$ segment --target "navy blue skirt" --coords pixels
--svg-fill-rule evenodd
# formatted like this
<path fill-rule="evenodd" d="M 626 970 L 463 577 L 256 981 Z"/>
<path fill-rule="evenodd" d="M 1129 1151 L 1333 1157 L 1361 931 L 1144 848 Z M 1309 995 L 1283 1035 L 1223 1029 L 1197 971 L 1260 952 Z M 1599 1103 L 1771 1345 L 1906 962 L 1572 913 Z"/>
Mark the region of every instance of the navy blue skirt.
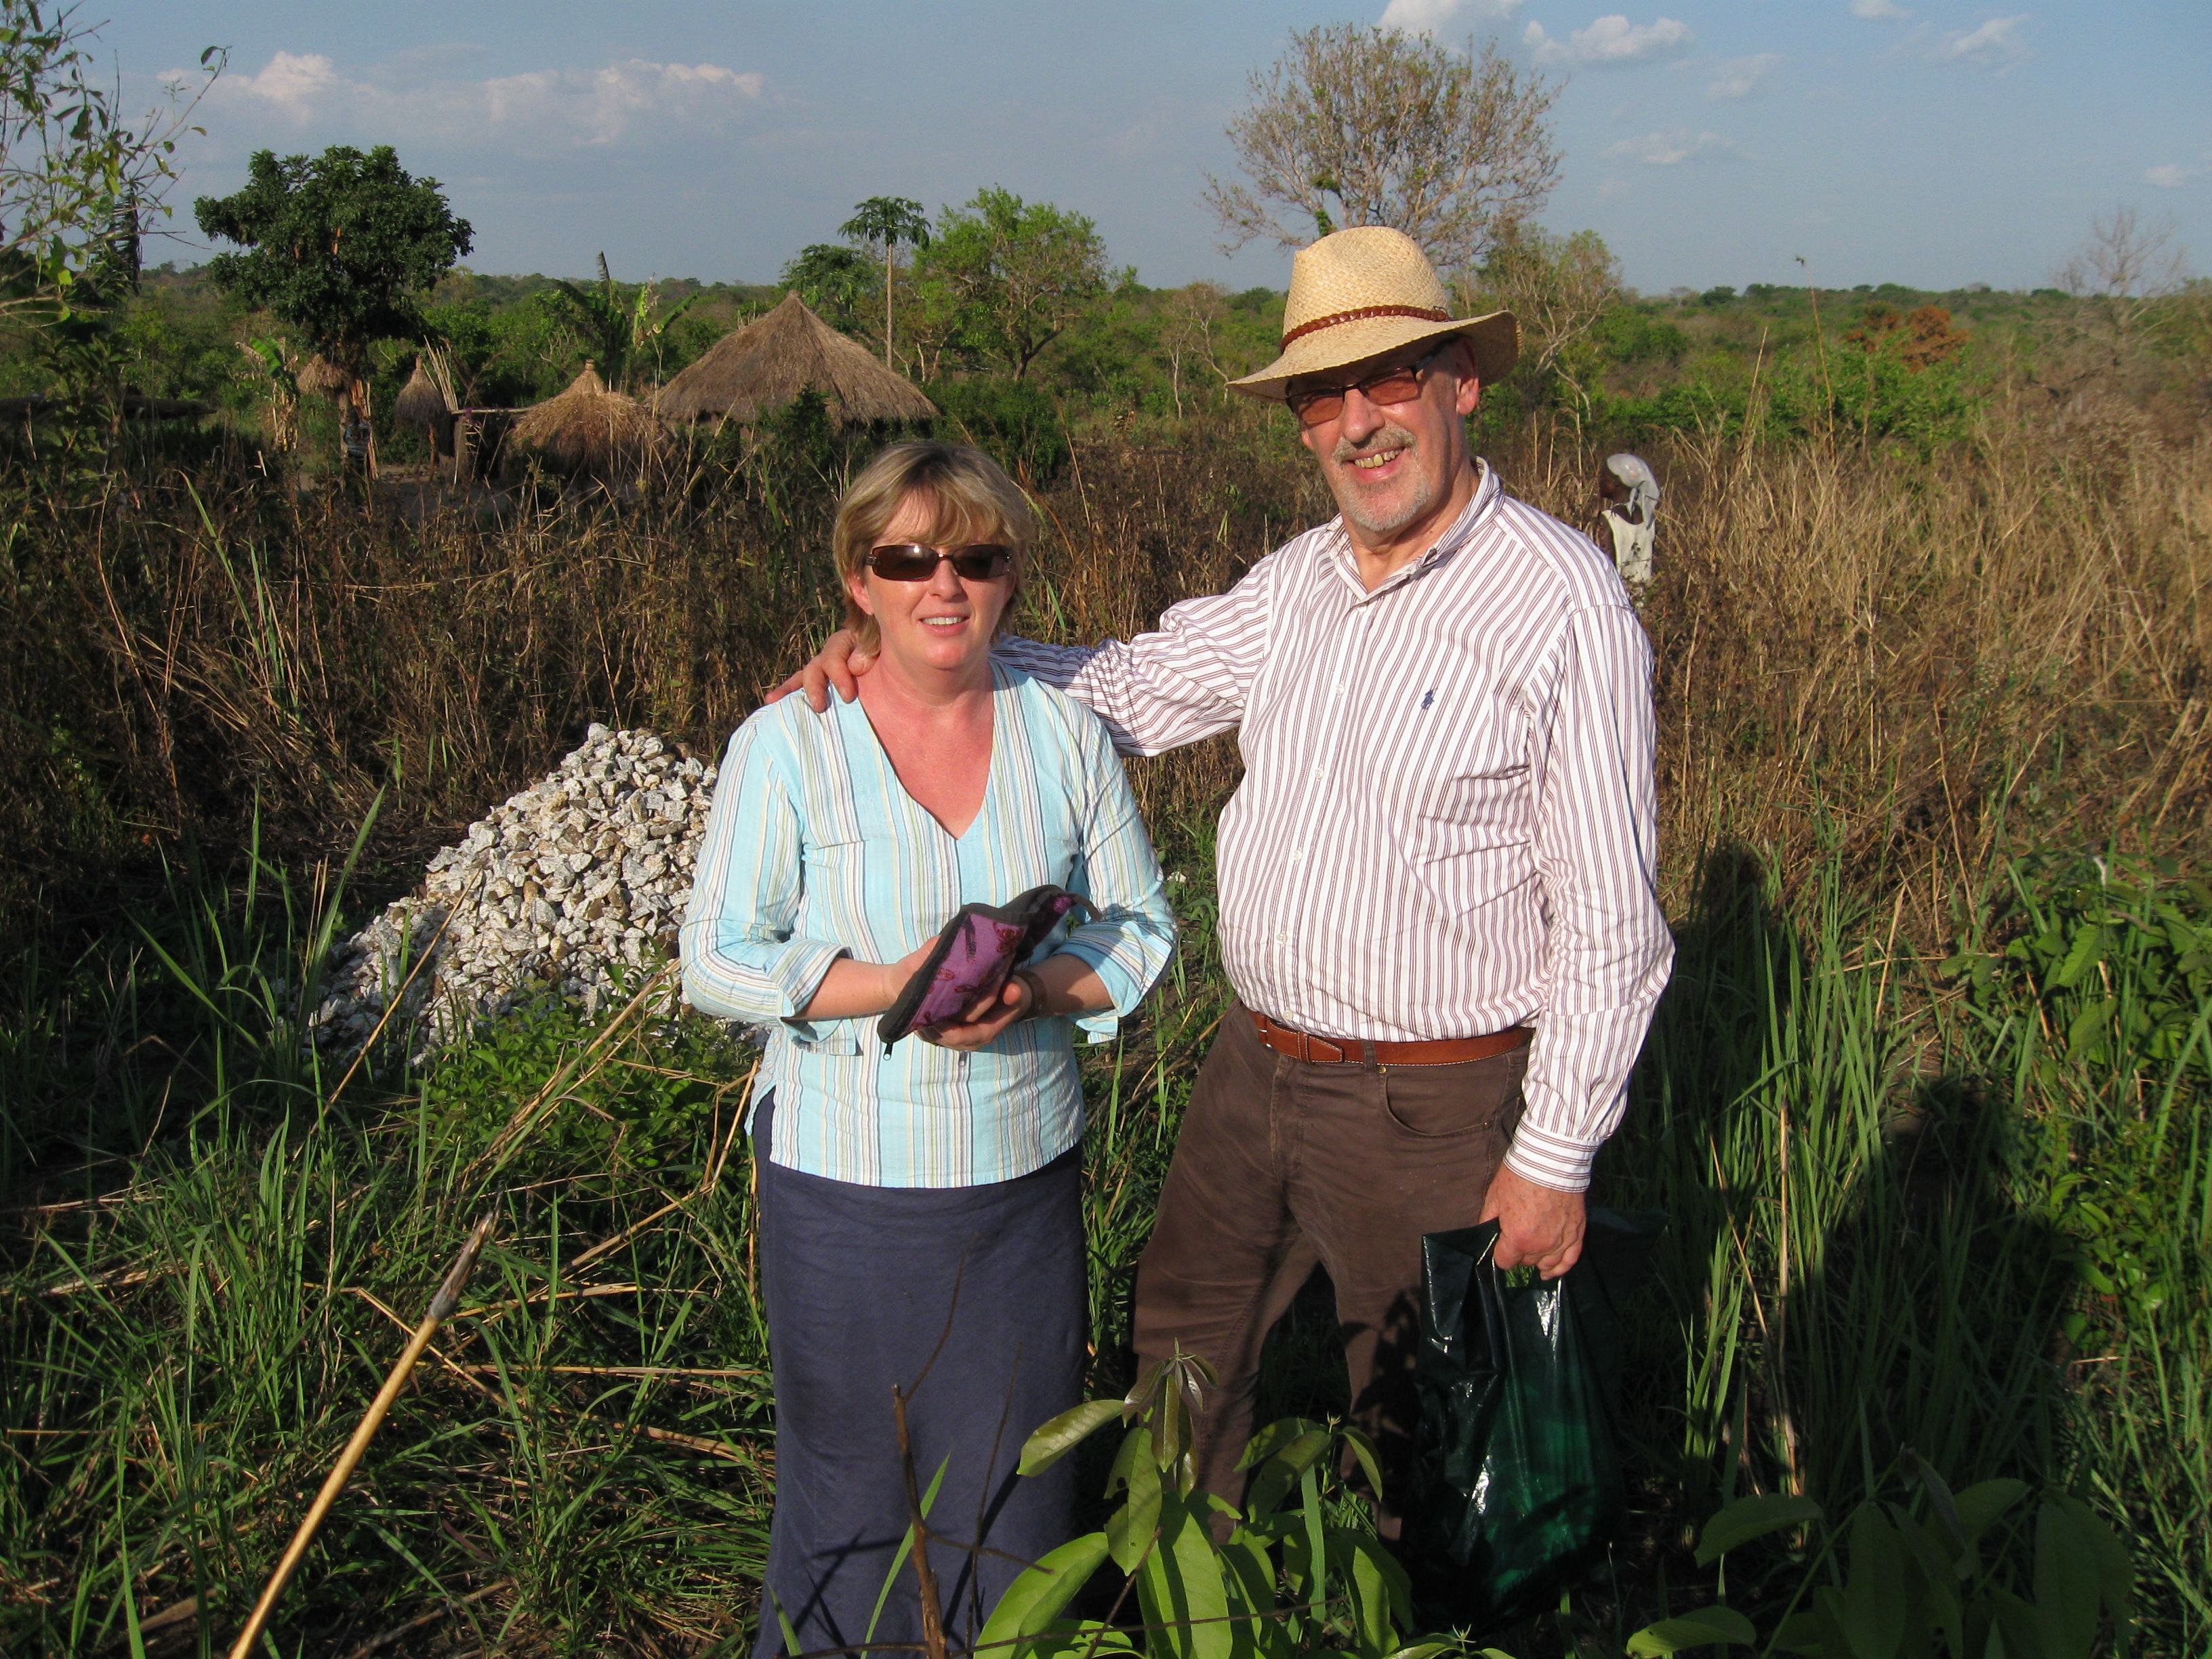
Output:
<path fill-rule="evenodd" d="M 909 1522 L 893 1409 L 893 1385 L 905 1389 L 918 1492 L 945 1469 L 928 1524 L 944 1540 L 930 1550 L 951 1642 L 970 1643 L 1000 1595 L 1022 1568 L 1071 1536 L 1072 1460 L 1033 1480 L 1015 1474 L 1022 1443 L 1040 1424 L 1079 1401 L 1085 1346 L 1085 1255 L 1078 1151 L 1017 1179 L 956 1188 L 878 1188 L 826 1179 L 769 1162 L 773 1097 L 758 1103 L 752 1135 L 758 1180 L 760 1263 L 775 1390 L 775 1504 L 756 1659 L 772 1659 L 787 1649 L 777 1609 L 797 1633 L 801 1650 L 921 1641 L 920 1600 L 909 1558 L 876 1615 L 877 1601 Z"/>

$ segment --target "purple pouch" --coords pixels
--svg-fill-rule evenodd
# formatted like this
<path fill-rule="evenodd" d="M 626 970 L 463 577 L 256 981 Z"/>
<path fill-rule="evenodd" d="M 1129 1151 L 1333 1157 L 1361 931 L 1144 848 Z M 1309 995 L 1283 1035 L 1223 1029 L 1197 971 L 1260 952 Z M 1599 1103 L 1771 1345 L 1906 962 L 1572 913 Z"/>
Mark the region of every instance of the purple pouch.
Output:
<path fill-rule="evenodd" d="M 1096 915 L 1087 901 L 1054 884 L 1032 889 L 1001 908 L 973 903 L 963 907 L 941 933 L 934 947 L 878 1022 L 878 1035 L 887 1048 L 917 1029 L 952 1020 L 980 997 L 1000 990 L 1012 972 L 1073 908 Z"/>

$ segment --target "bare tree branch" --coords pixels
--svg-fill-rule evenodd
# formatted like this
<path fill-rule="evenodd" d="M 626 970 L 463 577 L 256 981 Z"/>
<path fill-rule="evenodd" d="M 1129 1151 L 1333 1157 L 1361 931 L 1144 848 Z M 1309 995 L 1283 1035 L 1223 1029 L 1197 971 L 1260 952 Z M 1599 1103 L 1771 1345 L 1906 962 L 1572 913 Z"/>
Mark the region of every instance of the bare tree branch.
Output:
<path fill-rule="evenodd" d="M 1552 143 L 1547 117 L 1559 89 L 1540 75 L 1522 70 L 1500 55 L 1494 41 L 1467 55 L 1396 31 L 1345 24 L 1297 32 L 1282 58 L 1250 78 L 1252 100 L 1226 130 L 1250 185 L 1208 178 L 1204 198 L 1224 226 L 1226 252 L 1265 235 L 1292 248 L 1343 226 L 1385 225 L 1403 230 L 1446 270 L 1467 270 L 1480 263 L 1504 227 L 1538 212 L 1557 180 L 1560 159 Z"/>

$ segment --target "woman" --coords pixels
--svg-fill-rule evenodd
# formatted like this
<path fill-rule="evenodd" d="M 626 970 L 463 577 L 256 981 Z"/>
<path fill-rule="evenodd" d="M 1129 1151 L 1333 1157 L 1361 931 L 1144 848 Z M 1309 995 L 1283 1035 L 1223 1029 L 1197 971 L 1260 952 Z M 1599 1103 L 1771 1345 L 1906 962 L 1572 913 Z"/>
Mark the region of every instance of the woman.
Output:
<path fill-rule="evenodd" d="M 1086 1316 L 1078 1160 L 1084 1121 L 1072 1034 L 1107 1042 L 1164 966 L 1174 934 L 1156 863 L 1110 740 L 1095 717 L 1060 694 L 991 660 L 990 645 L 1019 584 L 1034 521 L 1024 497 L 976 450 L 918 442 L 890 448 L 857 479 L 841 504 L 833 538 L 851 626 L 881 657 L 854 701 L 817 714 L 798 697 L 757 710 L 731 739 L 680 944 L 689 1000 L 709 1014 L 770 1023 L 754 1121 L 762 1270 L 775 1382 L 778 1486 L 757 1656 L 774 1659 L 787 1620 L 803 1650 L 921 1638 L 914 1572 L 903 1570 L 878 1618 L 873 1609 L 908 1519 L 891 1391 L 904 1390 L 918 1482 L 945 1474 L 929 1518 L 935 1534 L 992 1552 L 935 1551 L 947 1631 L 971 1638 L 1006 1582 L 1069 1534 L 1068 1463 L 1035 1480 L 1012 1472 L 1024 1437 L 1079 1398 Z M 1050 938 L 1002 992 L 886 1052 L 873 1027 L 962 904 L 999 904 L 1047 882 L 1086 896 L 1097 919 Z"/>

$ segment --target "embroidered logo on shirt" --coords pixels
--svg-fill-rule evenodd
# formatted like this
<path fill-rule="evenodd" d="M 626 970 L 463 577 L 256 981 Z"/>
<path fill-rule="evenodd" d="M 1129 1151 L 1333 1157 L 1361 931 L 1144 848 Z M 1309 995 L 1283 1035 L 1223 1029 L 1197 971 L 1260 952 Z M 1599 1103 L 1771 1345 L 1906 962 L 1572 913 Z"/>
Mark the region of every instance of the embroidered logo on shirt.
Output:
<path fill-rule="evenodd" d="M 1419 706 L 1420 710 L 1425 711 L 1432 705 L 1435 700 L 1435 690 L 1431 689 L 1425 692 Z"/>

